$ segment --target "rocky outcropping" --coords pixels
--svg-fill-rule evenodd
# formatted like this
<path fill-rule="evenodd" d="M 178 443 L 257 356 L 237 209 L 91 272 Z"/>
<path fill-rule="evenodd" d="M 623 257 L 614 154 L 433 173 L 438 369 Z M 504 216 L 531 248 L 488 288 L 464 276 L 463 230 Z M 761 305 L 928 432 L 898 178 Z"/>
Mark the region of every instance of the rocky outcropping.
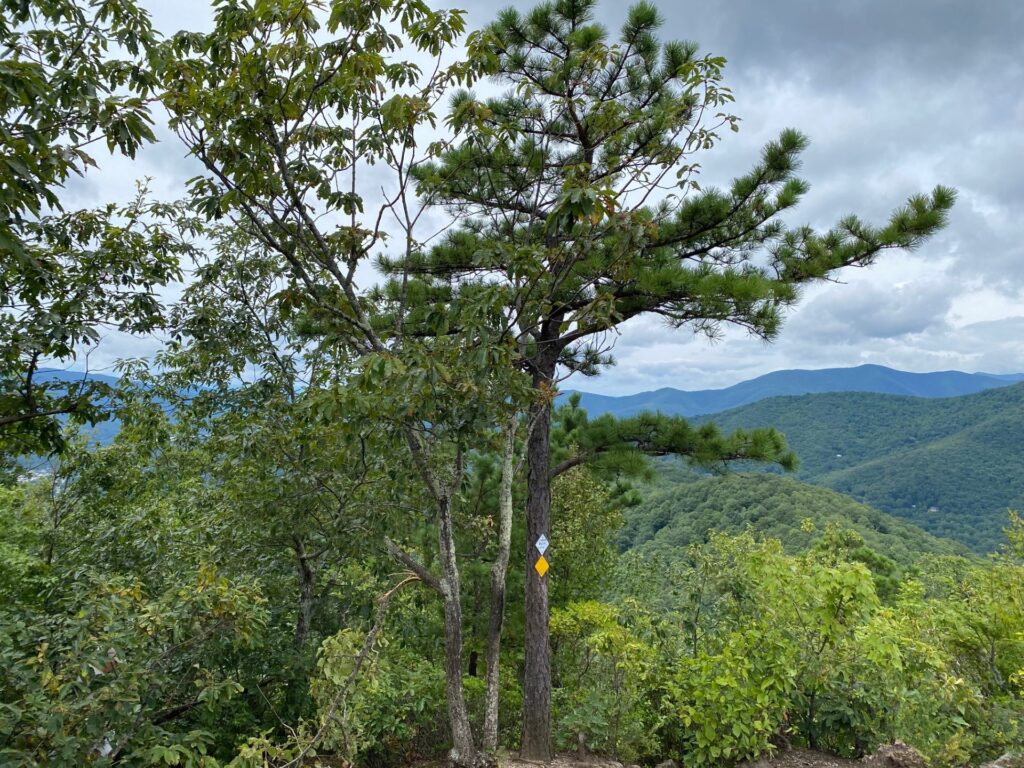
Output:
<path fill-rule="evenodd" d="M 981 768 L 1024 768 L 1024 755 L 1005 754 L 997 760 L 993 762 L 984 764 Z"/>

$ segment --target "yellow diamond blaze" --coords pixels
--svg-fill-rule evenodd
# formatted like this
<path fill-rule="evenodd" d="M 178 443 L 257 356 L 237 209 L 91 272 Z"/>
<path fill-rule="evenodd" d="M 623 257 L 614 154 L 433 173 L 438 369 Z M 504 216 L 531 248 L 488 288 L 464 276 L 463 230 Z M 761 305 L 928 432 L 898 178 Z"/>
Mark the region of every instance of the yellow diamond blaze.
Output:
<path fill-rule="evenodd" d="M 539 575 L 539 576 L 543 577 L 549 569 L 549 564 L 545 557 L 541 555 L 535 564 L 535 569 Z"/>

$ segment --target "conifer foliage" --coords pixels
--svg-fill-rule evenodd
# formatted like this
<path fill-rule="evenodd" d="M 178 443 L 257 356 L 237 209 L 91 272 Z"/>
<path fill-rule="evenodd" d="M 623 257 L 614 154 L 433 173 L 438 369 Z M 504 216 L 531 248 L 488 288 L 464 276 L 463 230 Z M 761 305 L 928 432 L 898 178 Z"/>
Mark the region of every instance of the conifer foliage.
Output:
<path fill-rule="evenodd" d="M 416 168 L 422 196 L 463 219 L 439 246 L 382 264 L 403 286 L 414 276 L 433 286 L 438 301 L 456 301 L 483 283 L 508 287 L 508 326 L 520 349 L 518 364 L 531 376 L 535 393 L 528 461 L 527 558 L 536 539 L 550 530 L 550 400 L 559 376 L 579 372 L 593 374 L 608 361 L 608 335 L 628 319 L 649 313 L 712 337 L 731 324 L 770 341 L 778 334 L 784 308 L 796 301 L 799 285 L 828 278 L 837 268 L 870 265 L 884 250 L 913 248 L 944 225 L 955 194 L 945 186 L 911 198 L 878 227 L 849 214 L 827 231 L 785 224 L 779 215 L 797 205 L 809 185 L 796 175 L 808 139 L 790 128 L 766 145 L 752 169 L 725 189 L 703 188 L 698 180 L 701 154 L 717 146 L 725 129 L 739 130 L 738 118 L 727 112 L 734 98 L 722 81 L 724 58 L 699 54 L 696 44 L 659 40 L 662 18 L 650 2 L 633 5 L 617 39 L 595 20 L 595 0 L 555 0 L 525 13 L 507 9 L 486 31 L 478 48 L 506 93 L 486 100 L 464 91 L 452 98 L 449 121 L 467 137 L 433 162 Z M 522 752 L 528 758 L 545 759 L 551 756 L 547 581 L 528 568 L 526 591 L 526 664 Z"/>

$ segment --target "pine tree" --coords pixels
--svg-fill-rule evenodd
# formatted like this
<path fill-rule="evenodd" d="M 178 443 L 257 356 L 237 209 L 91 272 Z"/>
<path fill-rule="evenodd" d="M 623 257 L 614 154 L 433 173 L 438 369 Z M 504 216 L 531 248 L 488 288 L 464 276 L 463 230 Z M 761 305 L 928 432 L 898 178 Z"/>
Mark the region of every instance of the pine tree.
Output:
<path fill-rule="evenodd" d="M 671 326 L 716 336 L 724 325 L 739 326 L 768 341 L 778 334 L 784 308 L 796 302 L 800 285 L 826 279 L 838 268 L 870 265 L 884 250 L 913 248 L 943 226 L 955 193 L 945 186 L 911 198 L 881 226 L 873 226 L 850 214 L 827 231 L 785 225 L 779 215 L 796 205 L 809 186 L 795 174 L 808 140 L 796 130 L 785 130 L 764 148 L 756 165 L 726 190 L 700 187 L 698 156 L 716 145 L 724 128 L 738 129 L 738 119 L 725 111 L 733 96 L 722 84 L 723 58 L 699 55 L 694 43 L 661 42 L 656 35 L 662 22 L 653 4 L 634 5 L 616 43 L 593 19 L 595 0 L 554 0 L 524 15 L 510 9 L 473 41 L 472 54 L 485 60 L 508 92 L 485 102 L 464 91 L 453 98 L 450 123 L 468 138 L 417 171 L 422 196 L 461 218 L 461 225 L 430 250 L 381 263 L 405 292 L 418 280 L 427 299 L 447 304 L 471 292 L 498 285 L 507 293 L 508 327 L 520 350 L 518 365 L 532 377 L 528 458 L 526 614 L 523 757 L 544 760 L 551 756 L 547 580 L 535 571 L 537 539 L 550 533 L 551 408 L 559 377 L 574 373 L 593 374 L 609 361 L 606 337 L 628 319 L 649 313 L 663 317 Z M 557 574 L 557 541 L 548 553 Z"/>

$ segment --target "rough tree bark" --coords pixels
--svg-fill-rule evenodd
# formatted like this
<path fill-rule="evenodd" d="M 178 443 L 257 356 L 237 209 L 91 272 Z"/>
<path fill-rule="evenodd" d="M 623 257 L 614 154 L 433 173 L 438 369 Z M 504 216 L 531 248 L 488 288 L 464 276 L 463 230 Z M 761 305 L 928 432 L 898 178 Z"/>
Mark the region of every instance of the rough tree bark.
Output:
<path fill-rule="evenodd" d="M 296 535 L 292 538 L 297 559 L 299 583 L 299 593 L 298 610 L 295 629 L 295 641 L 297 646 L 301 646 L 307 638 L 311 624 L 312 611 L 316 580 L 316 571 L 311 562 L 316 556 L 310 556 L 306 551 L 302 538 Z"/>
<path fill-rule="evenodd" d="M 525 592 L 525 658 L 523 732 L 520 754 L 525 759 L 548 762 L 552 756 L 550 704 L 551 700 L 551 676 L 549 634 L 548 576 L 541 577 L 534 568 L 539 556 L 535 546 L 541 534 L 550 538 L 550 428 L 554 379 L 559 350 L 556 339 L 543 334 L 538 340 L 539 352 L 535 360 L 533 385 L 542 395 L 532 409 L 531 418 L 532 429 L 527 442 L 528 465 L 526 514 L 527 522 Z"/>

